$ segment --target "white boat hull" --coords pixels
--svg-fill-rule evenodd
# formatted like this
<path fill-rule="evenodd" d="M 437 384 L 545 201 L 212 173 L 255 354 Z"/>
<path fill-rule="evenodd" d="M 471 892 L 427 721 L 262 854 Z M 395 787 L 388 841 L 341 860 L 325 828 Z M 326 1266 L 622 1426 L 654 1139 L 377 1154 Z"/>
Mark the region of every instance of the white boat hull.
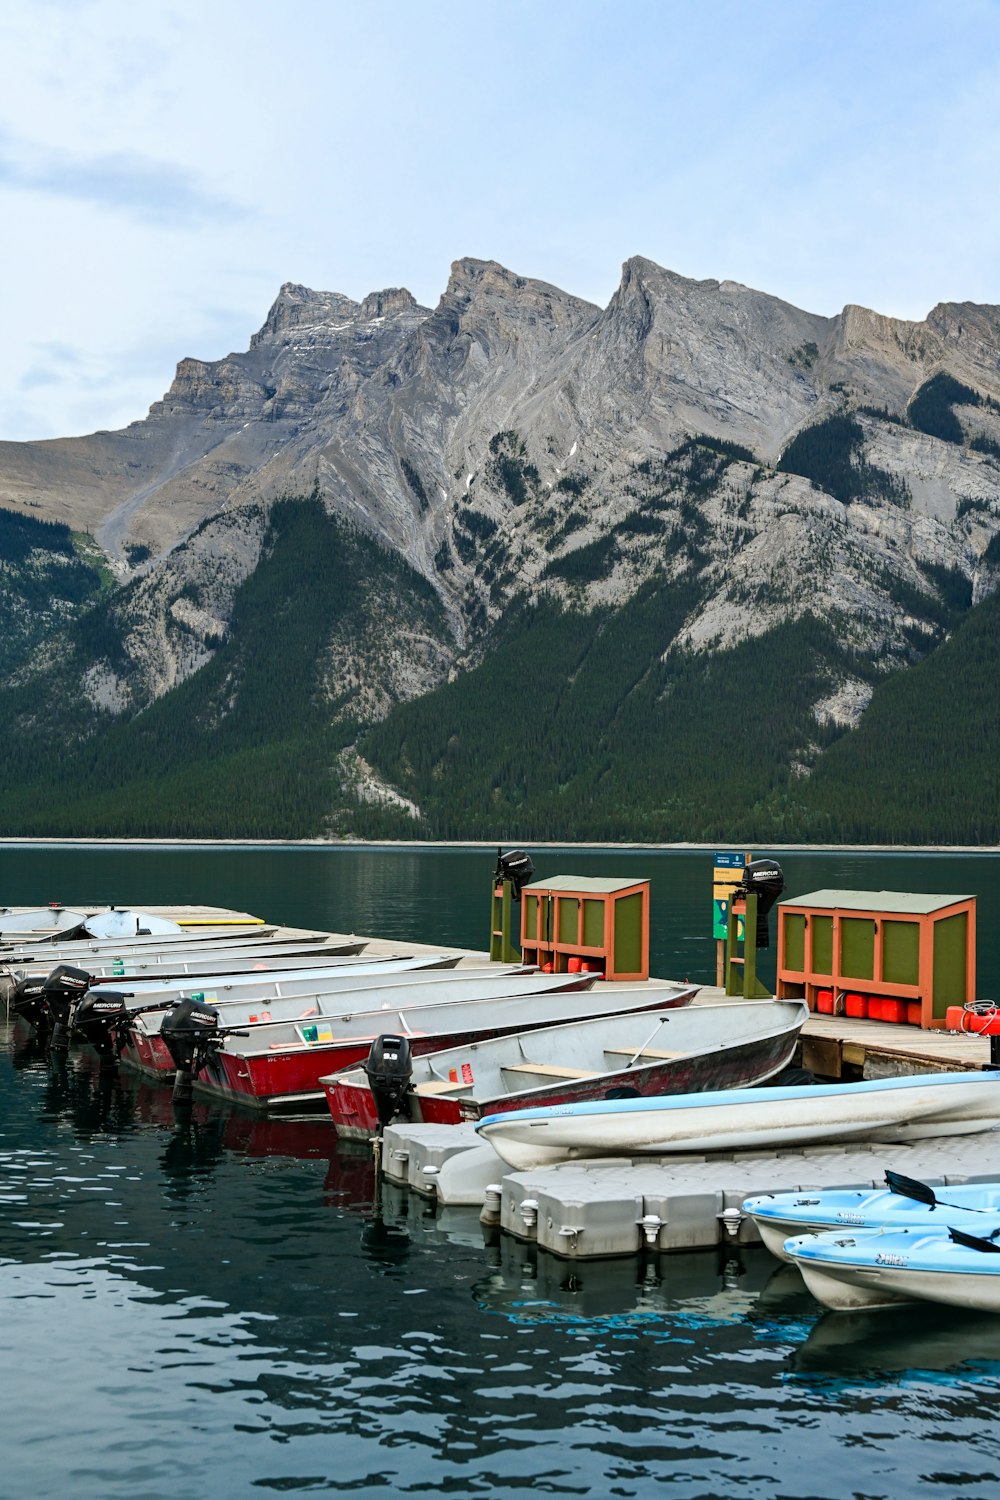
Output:
<path fill-rule="evenodd" d="M 729 1091 L 667 1099 L 618 1100 L 524 1111 L 487 1117 L 477 1128 L 514 1170 L 527 1170 L 565 1160 L 606 1156 L 773 1149 L 784 1146 L 857 1139 L 873 1142 L 898 1142 L 945 1135 L 974 1133 L 994 1127 L 1000 1116 L 1000 1078 L 993 1074 L 974 1072 L 887 1080 L 876 1083 Z"/>

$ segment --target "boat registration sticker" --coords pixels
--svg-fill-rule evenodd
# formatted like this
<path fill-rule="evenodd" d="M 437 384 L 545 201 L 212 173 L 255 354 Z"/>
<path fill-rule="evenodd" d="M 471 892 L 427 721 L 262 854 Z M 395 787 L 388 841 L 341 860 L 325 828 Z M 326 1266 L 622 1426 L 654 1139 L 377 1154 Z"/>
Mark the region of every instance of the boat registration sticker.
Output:
<path fill-rule="evenodd" d="M 303 1042 L 308 1043 L 327 1043 L 333 1040 L 332 1027 L 321 1023 L 309 1024 L 311 1025 L 298 1026 L 297 1030 Z"/>

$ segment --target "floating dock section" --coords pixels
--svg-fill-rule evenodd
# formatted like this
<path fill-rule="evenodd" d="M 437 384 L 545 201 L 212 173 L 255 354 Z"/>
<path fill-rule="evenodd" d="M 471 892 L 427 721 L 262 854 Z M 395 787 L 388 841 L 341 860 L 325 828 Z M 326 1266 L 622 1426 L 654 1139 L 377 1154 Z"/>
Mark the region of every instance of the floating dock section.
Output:
<path fill-rule="evenodd" d="M 761 1242 L 756 1227 L 740 1210 L 745 1197 L 766 1192 L 883 1187 L 887 1167 L 939 1187 L 970 1181 L 995 1180 L 996 1173 L 987 1170 L 1000 1148 L 1000 1127 L 970 1136 L 951 1136 L 909 1144 L 820 1146 L 774 1152 L 722 1153 L 710 1156 L 615 1158 L 570 1162 L 522 1173 L 512 1173 L 490 1147 L 481 1144 L 473 1126 L 394 1125 L 386 1129 L 382 1147 L 382 1169 L 389 1180 L 446 1205 L 480 1206 L 482 1222 L 565 1259 L 579 1260 L 634 1255 L 642 1251 L 685 1251 L 727 1244 L 744 1246 Z"/>

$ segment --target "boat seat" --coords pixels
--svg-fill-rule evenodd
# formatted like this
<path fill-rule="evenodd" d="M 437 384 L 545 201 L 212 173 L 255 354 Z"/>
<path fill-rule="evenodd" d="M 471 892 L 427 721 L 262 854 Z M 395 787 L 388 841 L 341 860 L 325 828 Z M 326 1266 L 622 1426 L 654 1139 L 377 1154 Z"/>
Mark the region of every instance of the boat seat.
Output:
<path fill-rule="evenodd" d="M 687 1055 L 685 1050 L 669 1050 L 646 1048 L 639 1050 L 632 1048 L 605 1048 L 605 1055 L 612 1058 L 623 1057 L 634 1058 L 638 1061 L 643 1059 L 660 1060 L 671 1060 Z"/>
<path fill-rule="evenodd" d="M 573 1079 L 580 1079 L 599 1076 L 594 1070 L 577 1069 L 564 1066 L 527 1062 L 511 1065 L 505 1065 L 501 1067 L 501 1073 L 526 1073 L 549 1077 Z"/>
<path fill-rule="evenodd" d="M 413 1092 L 418 1095 L 439 1095 L 469 1087 L 470 1085 L 461 1080 L 431 1080 L 414 1086 Z"/>

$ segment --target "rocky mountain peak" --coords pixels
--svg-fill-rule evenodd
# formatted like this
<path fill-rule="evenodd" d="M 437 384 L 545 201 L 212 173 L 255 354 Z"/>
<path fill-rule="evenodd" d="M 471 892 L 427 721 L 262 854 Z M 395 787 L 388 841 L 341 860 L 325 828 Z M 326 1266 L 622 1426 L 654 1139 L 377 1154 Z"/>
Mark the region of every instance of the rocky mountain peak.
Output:
<path fill-rule="evenodd" d="M 540 315 L 560 326 L 579 317 L 581 312 L 596 313 L 597 309 L 591 304 L 544 281 L 519 275 L 496 262 L 465 258 L 453 262 L 447 288 L 437 310 L 500 309 L 534 320 Z"/>
<path fill-rule="evenodd" d="M 91 532 L 122 570 L 172 578 L 212 545 L 205 522 L 317 489 L 328 509 L 374 535 L 431 581 L 462 641 L 473 641 L 529 585 L 604 604 L 621 603 L 646 577 L 696 574 L 713 596 L 684 638 L 702 650 L 747 628 L 746 600 L 772 597 L 791 610 L 804 598 L 832 611 L 852 599 L 875 639 L 904 605 L 871 587 L 871 577 L 898 579 L 900 600 L 935 586 L 925 563 L 986 593 L 994 586 L 1000 554 L 1000 413 L 983 398 L 1000 393 L 1000 308 L 946 302 L 915 324 L 850 305 L 835 319 L 813 314 L 736 281 L 687 278 L 637 254 L 624 262 L 619 287 L 605 309 L 490 260 L 462 257 L 433 313 L 398 286 L 371 292 L 360 301 L 286 281 L 250 349 L 215 361 L 183 360 L 168 395 L 127 431 L 56 445 L 8 445 L 0 455 L 0 498 Z M 980 400 L 958 393 L 958 428 L 945 439 L 907 416 L 915 394 L 941 369 L 976 390 Z M 214 618 L 226 620 L 227 598 L 203 585 Z M 240 552 L 240 567 L 249 571 L 259 529 Z M 847 413 L 855 420 L 811 432 Z M 785 465 L 789 444 L 810 434 Z M 226 522 L 226 548 L 238 545 Z"/>
<path fill-rule="evenodd" d="M 287 282 L 282 285 L 262 327 L 251 339 L 251 349 L 263 343 L 279 340 L 303 328 L 352 320 L 359 315 L 359 305 L 351 299 L 339 293 L 316 291 L 297 283 Z"/>
<path fill-rule="evenodd" d="M 409 312 L 419 310 L 416 300 L 406 288 L 389 288 L 369 293 L 364 299 L 359 307 L 358 315 L 362 321 L 369 321 L 402 312 Z"/>
<path fill-rule="evenodd" d="M 715 279 L 694 280 L 660 266 L 644 256 L 636 255 L 629 258 L 623 263 L 619 294 L 624 296 L 645 290 L 656 290 L 661 292 L 665 289 L 674 288 L 681 293 L 695 289 L 703 290 L 718 290 L 720 283 Z"/>
<path fill-rule="evenodd" d="M 471 295 L 480 290 L 508 292 L 519 289 L 518 284 L 524 284 L 525 280 L 495 261 L 485 261 L 466 256 L 453 262 L 447 287 L 444 296 L 449 297 Z"/>

